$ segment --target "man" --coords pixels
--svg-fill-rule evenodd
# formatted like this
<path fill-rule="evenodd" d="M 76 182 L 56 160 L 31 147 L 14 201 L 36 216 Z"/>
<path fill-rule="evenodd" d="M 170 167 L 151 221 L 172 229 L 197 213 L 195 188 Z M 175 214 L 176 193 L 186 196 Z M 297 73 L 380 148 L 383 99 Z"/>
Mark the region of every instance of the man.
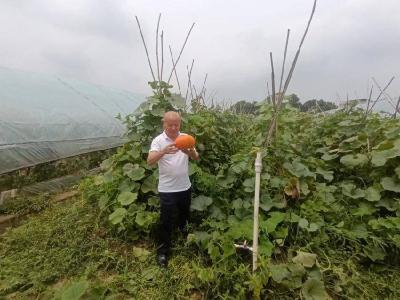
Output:
<path fill-rule="evenodd" d="M 188 164 L 188 159 L 199 160 L 199 155 L 195 148 L 179 150 L 176 146 L 174 141 L 180 134 L 181 118 L 177 112 L 169 111 L 164 114 L 163 119 L 163 129 L 165 130 L 152 141 L 147 161 L 148 165 L 153 165 L 158 162 L 159 172 L 159 178 L 158 189 L 160 197 L 161 210 L 159 236 L 159 244 L 157 260 L 161 266 L 166 267 L 168 262 L 168 255 L 171 244 L 171 235 L 173 227 L 173 216 L 175 208 L 178 207 L 178 225 L 180 230 L 183 231 L 186 224 L 189 220 L 191 196 L 191 184 L 189 179 Z"/>

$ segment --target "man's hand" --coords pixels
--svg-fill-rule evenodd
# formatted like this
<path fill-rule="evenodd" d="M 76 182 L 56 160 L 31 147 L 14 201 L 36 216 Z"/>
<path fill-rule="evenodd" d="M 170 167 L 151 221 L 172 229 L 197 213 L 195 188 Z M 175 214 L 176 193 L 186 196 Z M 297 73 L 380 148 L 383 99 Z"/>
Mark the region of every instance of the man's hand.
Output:
<path fill-rule="evenodd" d="M 173 142 L 172 144 L 170 144 L 161 150 L 159 151 L 151 151 L 148 156 L 147 161 L 147 162 L 149 165 L 153 165 L 159 161 L 165 154 L 174 154 L 179 150 Z"/>
<path fill-rule="evenodd" d="M 174 142 L 173 144 L 170 144 L 163 149 L 162 149 L 161 153 L 162 152 L 165 154 L 174 154 L 179 150 L 176 146 Z"/>
<path fill-rule="evenodd" d="M 195 148 L 191 148 L 187 149 L 181 149 L 181 151 L 187 155 L 192 159 L 194 160 L 198 160 L 199 159 L 199 155 Z"/>

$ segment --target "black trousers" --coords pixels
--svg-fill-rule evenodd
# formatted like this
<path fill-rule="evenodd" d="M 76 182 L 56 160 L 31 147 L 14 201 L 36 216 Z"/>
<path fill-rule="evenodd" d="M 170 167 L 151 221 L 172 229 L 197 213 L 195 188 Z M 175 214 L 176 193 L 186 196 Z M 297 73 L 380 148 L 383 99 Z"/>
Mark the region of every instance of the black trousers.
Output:
<path fill-rule="evenodd" d="M 161 192 L 159 193 L 160 197 L 161 211 L 160 219 L 159 236 L 159 243 L 158 254 L 168 254 L 169 250 L 171 246 L 171 235 L 174 228 L 174 216 L 177 209 L 178 215 L 178 226 L 181 231 L 183 231 L 185 226 L 189 221 L 190 215 L 191 193 L 191 187 L 187 191 L 175 192 L 167 193 Z"/>

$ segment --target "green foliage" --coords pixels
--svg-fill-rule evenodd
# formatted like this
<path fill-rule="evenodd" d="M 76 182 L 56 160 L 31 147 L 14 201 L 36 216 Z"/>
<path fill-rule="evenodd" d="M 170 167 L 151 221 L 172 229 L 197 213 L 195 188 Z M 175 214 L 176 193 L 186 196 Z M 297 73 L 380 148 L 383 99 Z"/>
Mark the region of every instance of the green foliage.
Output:
<path fill-rule="evenodd" d="M 244 296 L 251 292 L 255 298 L 267 295 L 273 286 L 290 293 L 291 297 L 302 297 L 306 299 L 325 299 L 334 294 L 344 298 L 357 296 L 356 284 L 361 280 L 348 269 L 339 272 L 340 262 L 323 270 L 320 263 L 332 249 L 347 249 L 341 254 L 342 260 L 359 268 L 360 262 L 371 267 L 384 263 L 394 269 L 399 266 L 392 256 L 400 251 L 398 230 L 400 182 L 399 174 L 400 154 L 397 150 L 400 139 L 399 121 L 373 115 L 366 118 L 363 111 L 352 109 L 325 116 L 300 113 L 289 106 L 285 107 L 278 119 L 278 133 L 270 149 L 262 149 L 273 110 L 270 104 L 257 104 L 258 114 L 253 116 L 218 111 L 201 107 L 194 114 L 183 114 L 183 130 L 195 136 L 201 160 L 192 165 L 190 174 L 193 185 L 193 233 L 188 236 L 187 246 L 206 257 L 210 265 L 195 267 L 199 290 L 211 290 L 216 295 L 226 295 L 226 280 L 239 280 L 231 274 L 239 273 L 246 278 L 247 285 L 235 286 L 231 292 Z M 165 89 L 148 99 L 141 109 L 126 120 L 130 141 L 110 159 L 103 163 L 104 173 L 81 184 L 85 199 L 99 207 L 110 230 L 136 240 L 150 233 L 158 218 L 156 187 L 157 171 L 145 164 L 150 139 L 160 132 L 161 117 L 164 111 L 175 108 L 176 99 Z M 249 259 L 236 253 L 233 244 L 252 240 L 252 200 L 254 193 L 254 158 L 257 148 L 263 153 L 263 170 L 261 176 L 261 187 L 259 256 L 264 265 L 257 274 L 248 273 Z M 345 281 L 343 275 L 352 276 L 354 280 Z"/>
<path fill-rule="evenodd" d="M 45 194 L 41 194 L 33 196 L 34 195 L 25 195 L 23 194 L 19 195 L 15 198 L 9 198 L 4 201 L 3 205 L 0 205 L 0 214 L 10 214 L 25 215 L 31 213 L 36 213 L 41 211 L 45 209 L 50 206 L 50 195 L 46 193 Z"/>
<path fill-rule="evenodd" d="M 89 170 L 99 166 L 100 162 L 107 158 L 115 152 L 115 149 L 109 149 L 107 150 L 97 151 L 52 162 L 44 163 L 31 167 L 0 175 L 0 191 L 3 191 L 26 186 L 36 183 L 71 174 L 82 173 L 86 170 Z"/>
<path fill-rule="evenodd" d="M 248 102 L 244 100 L 241 100 L 232 105 L 229 109 L 234 113 L 239 114 L 257 114 L 257 102 Z"/>
<path fill-rule="evenodd" d="M 300 107 L 299 107 L 302 112 L 313 112 L 311 111 L 318 112 L 331 110 L 337 108 L 337 105 L 331 102 L 320 99 L 320 100 L 313 99 L 307 101 L 303 104 L 300 104 Z"/>

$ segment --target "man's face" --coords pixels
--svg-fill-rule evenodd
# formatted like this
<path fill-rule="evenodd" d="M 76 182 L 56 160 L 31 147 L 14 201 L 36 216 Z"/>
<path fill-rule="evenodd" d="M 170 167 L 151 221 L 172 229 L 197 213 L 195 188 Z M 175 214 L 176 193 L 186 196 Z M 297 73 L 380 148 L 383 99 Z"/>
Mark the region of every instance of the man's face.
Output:
<path fill-rule="evenodd" d="M 181 122 L 180 118 L 173 117 L 171 118 L 166 118 L 163 123 L 163 127 L 165 132 L 166 132 L 167 136 L 173 139 L 174 139 L 178 136 L 180 129 Z"/>

